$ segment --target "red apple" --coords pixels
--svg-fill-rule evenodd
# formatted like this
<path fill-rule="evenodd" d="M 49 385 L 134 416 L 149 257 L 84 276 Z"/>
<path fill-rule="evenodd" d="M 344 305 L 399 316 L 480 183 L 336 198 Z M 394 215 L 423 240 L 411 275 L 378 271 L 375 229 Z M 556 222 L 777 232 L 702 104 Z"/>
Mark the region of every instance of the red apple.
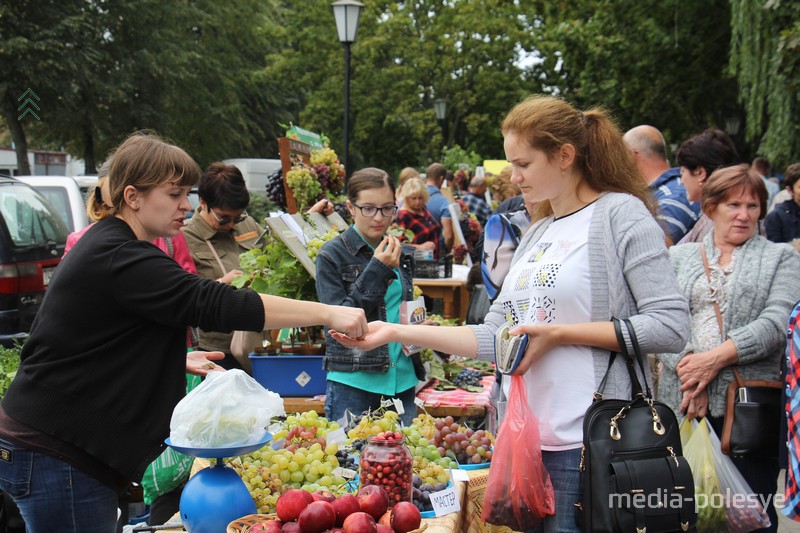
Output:
<path fill-rule="evenodd" d="M 393 529 L 389 526 L 387 526 L 382 524 L 378 524 L 377 527 L 377 533 L 394 533 Z"/>
<path fill-rule="evenodd" d="M 285 522 L 282 527 L 281 533 L 304 533 L 297 522 Z"/>
<path fill-rule="evenodd" d="M 311 493 L 312 497 L 313 497 L 314 501 L 323 501 L 332 502 L 336 499 L 335 495 L 328 491 L 321 490 L 317 491 Z"/>
<path fill-rule="evenodd" d="M 271 521 L 262 522 L 253 526 L 249 529 L 249 533 L 282 533 L 282 524 L 280 521 L 270 520 Z"/>
<path fill-rule="evenodd" d="M 304 533 L 321 533 L 326 530 L 335 526 L 336 518 L 336 513 L 332 505 L 326 501 L 315 501 L 308 505 L 300 514 L 298 518 L 298 523 Z"/>
<path fill-rule="evenodd" d="M 344 530 L 338 527 L 336 527 L 331 529 L 326 533 L 344 533 Z"/>
<path fill-rule="evenodd" d="M 368 513 L 377 521 L 387 510 L 389 502 L 388 496 L 384 489 L 378 485 L 367 485 L 358 490 L 357 497 L 361 511 Z"/>
<path fill-rule="evenodd" d="M 312 495 L 306 491 L 298 489 L 291 489 L 281 495 L 276 502 L 276 512 L 279 518 L 284 522 L 290 522 L 296 520 L 305 508 L 314 501 Z"/>
<path fill-rule="evenodd" d="M 357 498 L 351 494 L 343 494 L 335 499 L 331 504 L 336 512 L 336 525 L 340 527 L 342 526 L 347 516 L 360 511 L 360 506 Z"/>
<path fill-rule="evenodd" d="M 407 533 L 419 528 L 421 523 L 421 515 L 419 510 L 412 502 L 398 502 L 393 508 L 391 512 L 391 526 L 395 533 Z"/>
<path fill-rule="evenodd" d="M 343 528 L 344 533 L 377 533 L 377 526 L 373 517 L 367 513 L 363 512 L 357 512 L 348 516 L 345 520 Z"/>

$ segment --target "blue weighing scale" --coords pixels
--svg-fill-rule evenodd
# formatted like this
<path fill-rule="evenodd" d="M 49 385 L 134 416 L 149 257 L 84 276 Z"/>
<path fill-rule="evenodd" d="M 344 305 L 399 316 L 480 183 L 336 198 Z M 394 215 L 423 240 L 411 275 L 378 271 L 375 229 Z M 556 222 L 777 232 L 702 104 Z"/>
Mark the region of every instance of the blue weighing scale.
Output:
<path fill-rule="evenodd" d="M 179 507 L 181 519 L 188 533 L 218 533 L 226 531 L 229 523 L 243 516 L 257 513 L 255 504 L 246 486 L 234 469 L 223 465 L 223 458 L 244 455 L 260 449 L 272 439 L 272 435 L 266 432 L 261 441 L 244 446 L 223 448 L 193 448 L 174 445 L 168 437 L 164 442 L 179 453 L 199 458 L 216 459 L 216 465 L 204 468 L 190 478 L 183 489 Z"/>

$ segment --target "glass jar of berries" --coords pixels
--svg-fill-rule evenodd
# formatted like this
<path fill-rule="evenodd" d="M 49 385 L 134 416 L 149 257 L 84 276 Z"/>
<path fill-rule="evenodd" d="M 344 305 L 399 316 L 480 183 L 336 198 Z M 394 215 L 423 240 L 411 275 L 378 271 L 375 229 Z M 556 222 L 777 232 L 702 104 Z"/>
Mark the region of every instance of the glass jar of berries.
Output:
<path fill-rule="evenodd" d="M 390 510 L 397 502 L 412 500 L 412 456 L 405 444 L 403 436 L 400 432 L 387 431 L 376 435 L 370 438 L 368 443 L 362 450 L 360 461 L 360 473 L 359 488 L 369 485 L 379 485 L 384 489 L 389 498 L 389 506 Z"/>

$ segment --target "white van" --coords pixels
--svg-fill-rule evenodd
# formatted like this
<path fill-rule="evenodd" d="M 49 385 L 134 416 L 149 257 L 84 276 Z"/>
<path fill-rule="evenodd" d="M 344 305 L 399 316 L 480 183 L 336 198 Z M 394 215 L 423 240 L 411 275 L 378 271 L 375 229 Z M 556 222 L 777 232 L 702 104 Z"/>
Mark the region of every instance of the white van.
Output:
<path fill-rule="evenodd" d="M 261 193 L 266 193 L 266 189 L 267 179 L 272 173 L 281 168 L 281 160 L 275 159 L 237 158 L 239 159 L 227 159 L 222 161 L 226 164 L 236 166 L 242 173 L 249 191 Z"/>
<path fill-rule="evenodd" d="M 73 178 L 65 176 L 14 176 L 19 180 L 32 186 L 39 191 L 61 216 L 70 233 L 79 231 L 89 224 L 84 197 L 78 184 Z"/>

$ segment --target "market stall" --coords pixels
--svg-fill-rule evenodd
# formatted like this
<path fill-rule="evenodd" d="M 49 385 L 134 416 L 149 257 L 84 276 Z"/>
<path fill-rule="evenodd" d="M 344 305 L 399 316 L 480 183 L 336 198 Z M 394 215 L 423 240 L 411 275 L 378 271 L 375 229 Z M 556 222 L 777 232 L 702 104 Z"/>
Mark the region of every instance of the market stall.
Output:
<path fill-rule="evenodd" d="M 433 416 L 440 417 L 452 416 L 456 418 L 467 417 L 485 417 L 490 407 L 491 401 L 490 397 L 496 380 L 495 375 L 483 377 L 481 381 L 482 392 L 467 392 L 462 389 L 446 390 L 448 391 L 435 390 L 435 383 L 431 382 L 424 387 L 417 393 L 417 397 L 420 401 L 419 412 L 425 412 Z M 312 397 L 284 397 L 285 405 L 287 412 L 302 412 L 313 410 L 324 416 L 324 394 Z"/>

